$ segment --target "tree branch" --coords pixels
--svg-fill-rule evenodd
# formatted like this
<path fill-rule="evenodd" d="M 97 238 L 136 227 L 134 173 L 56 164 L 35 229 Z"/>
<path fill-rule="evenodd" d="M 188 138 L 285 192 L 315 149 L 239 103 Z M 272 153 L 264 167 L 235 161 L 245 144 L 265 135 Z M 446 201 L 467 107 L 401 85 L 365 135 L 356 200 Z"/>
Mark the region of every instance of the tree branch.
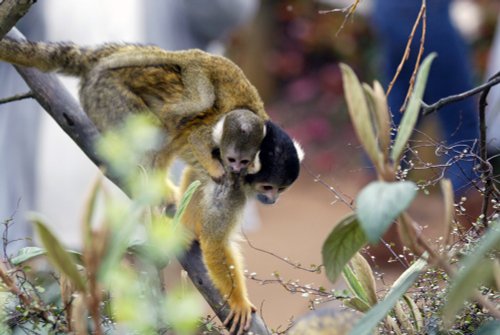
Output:
<path fill-rule="evenodd" d="M 20 19 L 27 13 L 30 8 L 37 0 L 4 0 L 0 2 L 0 39 L 4 37 L 7 33 L 17 22 Z"/>
<path fill-rule="evenodd" d="M 47 112 L 72 139 L 87 156 L 91 160 L 99 167 L 106 167 L 105 163 L 96 155 L 94 145 L 100 135 L 95 126 L 87 116 L 77 101 L 67 91 L 55 75 L 42 73 L 36 69 L 17 67 L 16 68 L 33 92 L 34 97 Z M 195 285 L 213 309 L 218 318 L 223 321 L 227 317 L 229 310 L 219 292 L 212 284 L 202 260 L 201 251 L 198 243 L 193 243 L 191 247 L 180 261 Z M 255 334 L 266 335 L 270 334 L 261 318 L 254 313 L 250 330 Z M 106 176 L 127 194 L 127 189 L 123 187 L 124 183 L 119 177 L 109 173 L 110 169 L 106 169 Z M 7 36 L 17 39 L 24 39 L 24 36 L 14 28 Z"/>
<path fill-rule="evenodd" d="M 436 103 L 429 105 L 422 103 L 422 115 L 426 116 L 436 111 L 446 105 L 454 102 L 459 101 L 482 92 L 482 91 L 487 90 L 496 85 L 500 83 L 500 72 L 493 76 L 490 80 L 485 83 L 470 90 L 454 95 L 443 98 L 437 101 Z"/>

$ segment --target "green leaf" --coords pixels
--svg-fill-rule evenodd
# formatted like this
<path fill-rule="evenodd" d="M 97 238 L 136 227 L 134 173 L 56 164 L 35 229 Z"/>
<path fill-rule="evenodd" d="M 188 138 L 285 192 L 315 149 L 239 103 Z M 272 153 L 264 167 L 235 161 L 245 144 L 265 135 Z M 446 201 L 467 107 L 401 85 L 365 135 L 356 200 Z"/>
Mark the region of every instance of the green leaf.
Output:
<path fill-rule="evenodd" d="M 349 112 L 357 137 L 360 142 L 375 166 L 381 168 L 383 164 L 382 159 L 382 154 L 379 149 L 376 137 L 374 131 L 371 114 L 365 97 L 364 91 L 360 83 L 353 70 L 348 65 L 340 63 L 340 68 L 342 73 L 344 92 Z"/>
<path fill-rule="evenodd" d="M 365 233 L 367 238 L 370 243 L 377 243 L 393 221 L 408 207 L 416 195 L 417 191 L 417 186 L 412 182 L 407 181 L 390 183 L 379 181 L 374 181 L 368 185 L 361 191 L 356 200 L 356 211 L 361 227 Z"/>
<path fill-rule="evenodd" d="M 15 257 L 14 257 L 9 261 L 14 265 L 19 265 L 29 260 L 39 256 L 44 255 L 46 254 L 46 250 L 42 248 L 36 247 L 27 247 L 20 249 Z M 82 255 L 82 254 L 76 251 L 69 250 L 65 250 L 70 254 L 71 254 L 77 258 L 79 261 Z"/>
<path fill-rule="evenodd" d="M 480 328 L 474 335 L 500 335 L 500 320 L 495 320 L 487 323 Z"/>
<path fill-rule="evenodd" d="M 193 182 L 192 182 L 184 193 L 181 200 L 174 217 L 173 222 L 174 227 L 177 227 L 183 214 L 185 211 L 191 199 L 195 192 L 201 184 L 201 182 L 197 180 Z"/>
<path fill-rule="evenodd" d="M 450 322 L 463 305 L 465 300 L 469 298 L 474 294 L 475 290 L 478 286 L 487 284 L 493 277 L 494 264 L 492 260 L 485 258 L 485 255 L 500 245 L 500 223 L 497 219 L 485 233 L 472 252 L 460 262 L 460 268 L 453 281 L 447 296 L 448 298 L 443 310 L 443 321 Z"/>
<path fill-rule="evenodd" d="M 75 262 L 73 258 L 62 246 L 56 237 L 53 235 L 40 218 L 35 217 L 33 219 L 36 230 L 41 239 L 43 245 L 47 251 L 47 255 L 55 267 L 69 278 L 77 290 L 84 293 L 86 289 L 85 283 L 78 270 Z"/>
<path fill-rule="evenodd" d="M 408 104 L 401 121 L 394 144 L 391 157 L 394 163 L 398 166 L 399 160 L 416 124 L 418 117 L 422 101 L 431 64 L 436 55 L 435 53 L 431 53 L 423 61 L 417 73 L 415 85 Z"/>
<path fill-rule="evenodd" d="M 366 293 L 366 300 L 369 304 L 371 306 L 375 305 L 378 301 L 376 293 L 376 287 L 375 280 L 372 269 L 364 257 L 360 253 L 356 253 L 352 259 L 350 260 L 349 265 L 358 279 L 361 285 Z"/>
<path fill-rule="evenodd" d="M 411 287 L 418 277 L 420 273 L 425 267 L 427 263 L 424 259 L 421 258 L 412 264 L 395 282 L 383 301 L 380 302 L 364 315 L 356 324 L 349 334 L 352 335 L 369 335 L 378 324 L 390 311 L 403 294 Z"/>
<path fill-rule="evenodd" d="M 342 275 L 348 286 L 350 290 L 356 297 L 362 301 L 369 307 L 372 305 L 369 303 L 368 295 L 365 289 L 353 270 L 349 265 L 346 265 L 343 270 Z"/>
<path fill-rule="evenodd" d="M 391 139 L 391 127 L 390 114 L 385 93 L 381 85 L 378 81 L 374 81 L 373 88 L 367 84 L 363 84 L 364 90 L 371 99 L 373 106 L 373 111 L 372 109 L 373 116 L 376 126 L 376 135 L 382 153 L 384 158 L 388 158 Z"/>
<path fill-rule="evenodd" d="M 359 251 L 366 243 L 366 238 L 359 224 L 355 214 L 352 213 L 341 220 L 334 228 L 324 243 L 322 249 L 322 257 L 327 276 L 331 282 L 335 282 L 340 274 L 341 274 L 344 267 L 357 251 Z"/>
<path fill-rule="evenodd" d="M 419 332 L 423 329 L 424 325 L 423 317 L 421 312 L 414 300 L 407 294 L 406 293 L 403 297 L 409 309 L 413 319 L 414 319 L 417 332 Z"/>
<path fill-rule="evenodd" d="M 360 300 L 357 296 L 352 298 L 342 300 L 342 303 L 347 307 L 351 308 L 355 310 L 363 313 L 367 312 L 370 308 L 371 306 L 361 299 Z"/>

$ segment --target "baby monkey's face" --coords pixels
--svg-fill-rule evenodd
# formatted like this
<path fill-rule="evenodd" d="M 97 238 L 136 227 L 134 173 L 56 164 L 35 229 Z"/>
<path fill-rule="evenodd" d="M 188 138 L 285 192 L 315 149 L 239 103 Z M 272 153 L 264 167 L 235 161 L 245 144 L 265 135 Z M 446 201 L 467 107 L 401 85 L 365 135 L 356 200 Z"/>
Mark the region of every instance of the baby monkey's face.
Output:
<path fill-rule="evenodd" d="M 258 152 L 257 148 L 247 148 L 231 145 L 226 148 L 221 148 L 221 157 L 223 161 L 223 164 L 228 172 L 233 173 L 252 174 L 257 173 L 260 169 L 260 164 Z"/>

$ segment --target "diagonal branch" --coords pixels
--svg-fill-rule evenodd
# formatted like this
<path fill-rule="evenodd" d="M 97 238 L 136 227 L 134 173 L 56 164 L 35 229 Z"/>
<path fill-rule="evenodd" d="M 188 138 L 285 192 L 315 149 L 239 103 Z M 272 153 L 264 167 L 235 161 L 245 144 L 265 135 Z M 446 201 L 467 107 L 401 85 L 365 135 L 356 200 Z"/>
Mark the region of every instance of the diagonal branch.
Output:
<path fill-rule="evenodd" d="M 12 27 L 27 13 L 30 8 L 37 0 L 4 0 L 0 2 L 0 38 L 3 38 Z"/>
<path fill-rule="evenodd" d="M 47 112 L 71 138 L 87 156 L 91 160 L 99 167 L 106 167 L 105 163 L 99 158 L 95 151 L 94 144 L 100 135 L 95 126 L 87 116 L 79 104 L 68 92 L 55 75 L 43 73 L 35 69 L 20 67 L 16 68 L 33 92 L 34 97 Z M 220 320 L 225 320 L 229 312 L 229 308 L 223 304 L 224 300 L 212 284 L 202 260 L 201 252 L 198 243 L 193 243 L 190 249 L 180 261 L 182 265 L 187 272 L 194 284 L 210 305 Z M 253 314 L 250 331 L 256 334 L 266 335 L 270 334 L 261 318 L 257 314 Z M 109 173 L 110 169 L 105 169 L 107 177 L 126 193 L 127 189 L 122 187 L 125 183 L 117 176 Z M 14 28 L 7 36 L 17 39 L 24 39 L 24 36 Z"/>

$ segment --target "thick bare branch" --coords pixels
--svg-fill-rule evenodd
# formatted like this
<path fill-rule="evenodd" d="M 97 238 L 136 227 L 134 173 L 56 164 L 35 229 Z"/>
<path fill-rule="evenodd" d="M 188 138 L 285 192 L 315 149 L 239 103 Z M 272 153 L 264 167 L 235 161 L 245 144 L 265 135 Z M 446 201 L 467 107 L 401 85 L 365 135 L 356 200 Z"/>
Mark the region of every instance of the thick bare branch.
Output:
<path fill-rule="evenodd" d="M 0 2 L 0 39 L 4 37 L 8 32 L 17 22 L 20 19 L 27 13 L 30 8 L 37 0 L 4 0 Z"/>

